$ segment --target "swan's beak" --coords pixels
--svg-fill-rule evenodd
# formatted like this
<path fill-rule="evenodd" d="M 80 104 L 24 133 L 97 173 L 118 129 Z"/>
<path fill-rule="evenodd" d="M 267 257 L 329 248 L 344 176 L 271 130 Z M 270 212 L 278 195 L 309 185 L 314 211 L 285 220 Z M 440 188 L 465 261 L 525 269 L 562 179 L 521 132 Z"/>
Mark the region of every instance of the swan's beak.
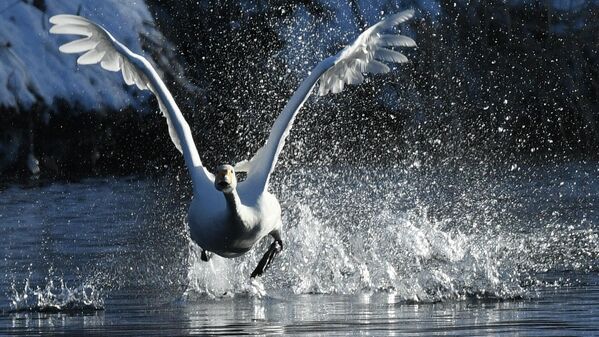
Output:
<path fill-rule="evenodd" d="M 217 190 L 221 191 L 225 191 L 231 187 L 230 183 L 226 181 L 220 181 L 216 182 L 215 180 L 215 185 L 217 189 Z"/>
<path fill-rule="evenodd" d="M 231 183 L 230 179 L 228 179 L 227 175 L 223 175 L 217 174 L 215 178 L 215 186 L 217 190 L 224 192 L 229 192 L 231 188 Z"/>

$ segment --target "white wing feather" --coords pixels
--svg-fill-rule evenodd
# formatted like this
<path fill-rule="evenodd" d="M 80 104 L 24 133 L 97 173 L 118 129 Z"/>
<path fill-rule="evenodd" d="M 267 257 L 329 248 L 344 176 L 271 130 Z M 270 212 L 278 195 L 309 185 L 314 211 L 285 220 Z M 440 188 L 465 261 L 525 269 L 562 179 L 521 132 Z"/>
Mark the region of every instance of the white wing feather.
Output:
<path fill-rule="evenodd" d="M 403 63 L 408 61 L 404 55 L 387 47 L 399 46 L 406 47 L 415 47 L 416 43 L 409 37 L 393 34 L 380 34 L 411 18 L 414 14 L 414 10 L 408 10 L 403 12 L 390 16 L 366 30 L 349 46 L 333 57 L 328 58 L 317 65 L 296 91 L 274 123 L 266 142 L 249 161 L 245 160 L 235 165 L 235 171 L 248 172 L 247 179 L 239 186 L 259 193 L 267 188 L 270 175 L 274 169 L 279 155 L 283 147 L 296 115 L 310 94 L 316 83 L 320 82 L 319 95 L 342 92 L 346 84 L 361 84 L 364 79 L 363 73 L 387 73 L 390 69 L 383 61 L 399 63 Z"/>
<path fill-rule="evenodd" d="M 194 182 L 197 182 L 198 175 L 210 180 L 211 175 L 204 169 L 198 171 L 193 169 L 202 166 L 197 150 L 193 141 L 190 129 L 169 91 L 150 62 L 143 57 L 130 51 L 127 47 L 120 43 L 107 31 L 102 27 L 89 20 L 79 16 L 63 14 L 50 17 L 51 28 L 49 33 L 84 36 L 82 38 L 62 45 L 58 49 L 64 53 L 85 53 L 77 58 L 77 63 L 83 65 L 99 63 L 102 68 L 113 72 L 121 71 L 124 80 L 127 85 L 135 85 L 142 90 L 150 90 L 157 98 L 161 112 L 167 121 L 170 137 L 176 148 L 183 153 Z"/>
<path fill-rule="evenodd" d="M 386 48 L 395 46 L 410 47 L 415 47 L 416 43 L 410 38 L 405 36 L 392 34 L 380 34 L 383 32 L 391 29 L 397 25 L 411 18 L 414 14 L 414 10 L 409 10 L 390 16 L 371 27 L 362 33 L 351 45 L 347 47 L 339 54 L 339 58 L 333 67 L 326 71 L 320 80 L 319 95 L 323 96 L 329 93 L 338 93 L 344 88 L 344 84 L 359 84 L 363 81 L 363 77 L 355 75 L 357 72 L 364 73 L 385 73 L 389 71 L 389 67 L 378 61 L 384 61 L 398 63 L 403 63 L 409 61 L 404 55 L 396 51 Z"/>
<path fill-rule="evenodd" d="M 56 34 L 77 35 L 85 36 L 85 38 L 66 43 L 59 47 L 59 51 L 66 53 L 85 53 L 77 59 L 77 63 L 81 65 L 88 65 L 100 63 L 101 67 L 109 71 L 116 72 L 121 70 L 125 82 L 129 85 L 135 84 L 140 90 L 145 90 L 151 87 L 150 82 L 143 72 L 132 64 L 125 55 L 121 54 L 112 44 L 117 41 L 104 29 L 98 25 L 82 17 L 64 14 L 51 17 L 50 21 L 54 26 L 50 28 L 50 33 Z M 164 105 L 154 90 L 150 89 L 158 98 L 161 112 L 168 122 L 169 128 L 169 133 L 174 144 L 177 149 L 182 152 L 180 141 L 172 127 L 168 113 Z"/>

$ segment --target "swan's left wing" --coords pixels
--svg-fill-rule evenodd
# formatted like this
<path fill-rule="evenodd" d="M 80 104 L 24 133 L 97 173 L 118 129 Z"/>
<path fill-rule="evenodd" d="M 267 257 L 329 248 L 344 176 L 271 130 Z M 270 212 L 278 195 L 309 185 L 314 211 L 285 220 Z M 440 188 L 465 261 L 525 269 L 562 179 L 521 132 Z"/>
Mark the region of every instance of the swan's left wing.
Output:
<path fill-rule="evenodd" d="M 63 44 L 59 49 L 62 53 L 84 53 L 77 59 L 77 63 L 83 65 L 99 63 L 102 68 L 114 72 L 121 71 L 124 81 L 129 85 L 135 84 L 140 90 L 150 90 L 157 98 L 160 110 L 166 119 L 171 139 L 177 149 L 182 152 L 195 186 L 199 184 L 212 184 L 213 176 L 203 167 L 193 139 L 190 128 L 170 92 L 150 62 L 142 56 L 134 53 L 114 38 L 109 32 L 99 25 L 83 17 L 65 14 L 52 16 L 49 22 L 53 24 L 49 33 L 84 36 L 83 38 Z"/>
<path fill-rule="evenodd" d="M 404 55 L 389 48 L 394 46 L 415 47 L 416 43 L 411 38 L 396 34 L 382 34 L 410 18 L 414 15 L 414 10 L 408 10 L 388 17 L 363 32 L 354 42 L 335 56 L 327 58 L 316 66 L 296 91 L 275 121 L 265 145 L 260 148 L 251 160 L 241 162 L 235 165 L 235 170 L 241 172 L 247 172 L 247 178 L 243 183 L 248 188 L 260 192 L 267 188 L 270 175 L 274 169 L 279 155 L 285 143 L 286 138 L 291 129 L 295 117 L 310 94 L 315 84 L 319 82 L 319 95 L 342 92 L 345 84 L 360 84 L 364 79 L 363 73 L 387 73 L 390 69 L 383 61 L 398 63 L 403 63 L 408 61 Z"/>

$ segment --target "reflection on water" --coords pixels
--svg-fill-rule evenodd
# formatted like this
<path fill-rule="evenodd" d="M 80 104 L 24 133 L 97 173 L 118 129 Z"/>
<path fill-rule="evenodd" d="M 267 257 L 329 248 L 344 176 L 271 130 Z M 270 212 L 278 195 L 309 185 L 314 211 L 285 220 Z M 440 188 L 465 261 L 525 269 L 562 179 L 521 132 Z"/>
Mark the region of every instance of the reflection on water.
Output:
<path fill-rule="evenodd" d="M 540 291 L 534 299 L 523 301 L 482 301 L 478 300 L 454 301 L 424 304 L 396 302 L 396 297 L 388 294 L 374 294 L 354 296 L 344 295 L 295 295 L 280 297 L 251 298 L 246 296 L 170 304 L 162 306 L 140 305 L 129 305 L 120 309 L 116 303 L 107 303 L 107 310 L 87 314 L 43 313 L 17 313 L 0 317 L 0 332 L 58 331 L 76 334 L 86 329 L 86 333 L 101 335 L 108 332 L 129 335 L 152 335 L 156 336 L 198 334 L 222 335 L 245 334 L 302 335 L 323 336 L 343 334 L 351 335 L 358 334 L 389 336 L 401 335 L 430 336 L 476 336 L 489 335 L 504 336 L 525 335 L 550 336 L 575 335 L 587 336 L 599 333 L 599 320 L 596 314 L 596 309 L 599 302 L 599 287 L 570 289 L 547 289 Z"/>
<path fill-rule="evenodd" d="M 214 334 L 300 334 L 445 335 L 570 335 L 594 335 L 599 331 L 596 309 L 599 303 L 599 166 L 595 163 L 534 168 L 518 173 L 508 170 L 489 175 L 473 170 L 387 170 L 375 176 L 363 170 L 323 168 L 295 170 L 275 179 L 274 192 L 280 196 L 284 210 L 286 248 L 264 278 L 253 285 L 247 278 L 268 244 L 264 241 L 246 256 L 231 260 L 216 258 L 208 264 L 198 260 L 195 246 L 189 242 L 185 224 L 188 191 L 181 191 L 165 179 L 109 179 L 31 187 L 8 187 L 0 192 L 0 221 L 2 228 L 0 271 L 0 335 L 49 331 L 103 335 L 115 329 L 125 335 Z"/>

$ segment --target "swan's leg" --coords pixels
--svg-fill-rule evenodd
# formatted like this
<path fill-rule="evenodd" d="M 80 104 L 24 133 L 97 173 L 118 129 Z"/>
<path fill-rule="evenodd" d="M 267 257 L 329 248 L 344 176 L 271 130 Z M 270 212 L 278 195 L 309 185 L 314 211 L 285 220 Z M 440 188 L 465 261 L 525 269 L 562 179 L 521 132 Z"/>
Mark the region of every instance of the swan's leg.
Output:
<path fill-rule="evenodd" d="M 271 233 L 271 234 L 275 240 L 270 246 L 267 251 L 259 262 L 257 266 L 251 274 L 250 278 L 255 278 L 256 276 L 260 276 L 264 273 L 271 263 L 275 256 L 279 254 L 283 248 L 283 243 L 280 237 L 279 231 Z"/>
<path fill-rule="evenodd" d="M 201 256 L 201 260 L 207 262 L 210 260 L 213 254 L 213 253 L 206 250 L 202 249 Z"/>

